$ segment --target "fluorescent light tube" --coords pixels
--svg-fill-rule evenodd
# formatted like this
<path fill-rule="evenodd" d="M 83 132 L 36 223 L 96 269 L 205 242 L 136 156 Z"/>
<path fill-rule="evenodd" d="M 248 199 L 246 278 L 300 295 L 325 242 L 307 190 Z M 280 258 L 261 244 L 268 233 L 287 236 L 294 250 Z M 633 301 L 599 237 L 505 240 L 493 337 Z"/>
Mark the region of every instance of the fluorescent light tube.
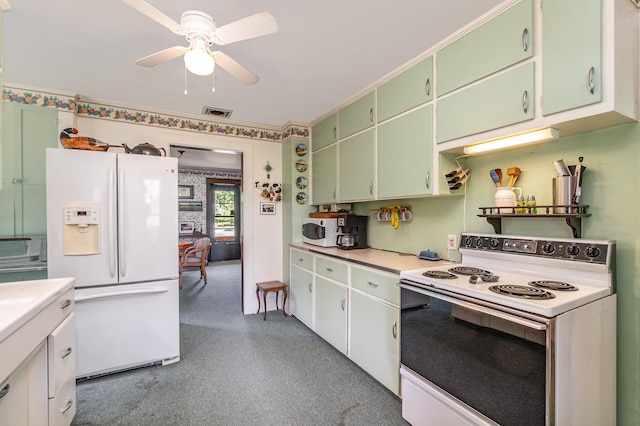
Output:
<path fill-rule="evenodd" d="M 557 140 L 559 137 L 559 132 L 553 128 L 546 128 L 544 129 L 518 134 L 498 139 L 488 141 L 474 145 L 468 146 L 464 148 L 464 154 L 469 155 L 484 153 L 486 152 L 511 148 L 517 146 L 527 144 L 539 143 L 552 140 Z"/>

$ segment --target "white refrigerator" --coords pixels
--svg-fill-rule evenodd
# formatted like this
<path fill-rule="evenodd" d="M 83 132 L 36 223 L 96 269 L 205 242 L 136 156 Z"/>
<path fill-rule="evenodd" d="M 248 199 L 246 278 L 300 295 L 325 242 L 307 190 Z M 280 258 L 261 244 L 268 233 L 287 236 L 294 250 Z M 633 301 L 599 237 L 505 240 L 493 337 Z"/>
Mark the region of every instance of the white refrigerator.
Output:
<path fill-rule="evenodd" d="M 76 310 L 77 378 L 85 378 L 158 363 L 165 365 L 179 361 L 178 244 L 178 229 L 177 158 L 48 148 L 46 154 L 47 236 L 48 278 L 75 277 Z"/>

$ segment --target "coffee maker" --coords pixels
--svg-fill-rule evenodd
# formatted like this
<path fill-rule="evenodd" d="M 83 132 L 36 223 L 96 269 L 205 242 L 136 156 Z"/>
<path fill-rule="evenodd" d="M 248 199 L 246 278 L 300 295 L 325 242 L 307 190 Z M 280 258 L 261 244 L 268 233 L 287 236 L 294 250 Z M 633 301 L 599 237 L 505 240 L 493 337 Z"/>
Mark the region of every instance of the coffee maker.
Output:
<path fill-rule="evenodd" d="M 367 233 L 367 228 L 368 216 L 361 216 L 346 214 L 339 214 L 337 218 L 338 235 L 336 242 L 337 247 L 341 249 L 363 249 L 368 248 Z"/>

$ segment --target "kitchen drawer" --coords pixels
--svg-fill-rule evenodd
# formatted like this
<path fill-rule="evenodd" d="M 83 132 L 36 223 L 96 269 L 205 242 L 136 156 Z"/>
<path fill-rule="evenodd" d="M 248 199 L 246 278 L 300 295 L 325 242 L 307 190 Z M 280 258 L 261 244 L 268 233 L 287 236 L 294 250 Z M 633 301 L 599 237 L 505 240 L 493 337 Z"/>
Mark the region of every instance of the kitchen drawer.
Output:
<path fill-rule="evenodd" d="M 313 255 L 307 252 L 300 251 L 293 249 L 291 251 L 291 264 L 301 267 L 310 271 L 313 271 Z"/>
<path fill-rule="evenodd" d="M 346 284 L 348 283 L 348 270 L 349 266 L 348 264 L 335 261 L 322 257 L 316 257 L 316 273 L 332 279 L 339 282 Z"/>
<path fill-rule="evenodd" d="M 71 424 L 72 420 L 76 413 L 77 400 L 76 399 L 76 381 L 74 376 L 64 383 L 56 397 L 48 399 L 49 425 L 60 426 L 67 426 Z"/>
<path fill-rule="evenodd" d="M 383 274 L 373 270 L 356 267 L 351 267 L 351 287 L 362 291 L 384 300 L 394 305 L 398 306 L 400 293 L 398 285 L 399 279 L 399 275 Z"/>
<path fill-rule="evenodd" d="M 75 381 L 76 373 L 76 357 L 75 332 L 75 316 L 72 312 L 48 337 L 48 361 L 49 371 L 48 375 L 49 389 L 49 398 L 57 396 L 60 392 L 64 384 L 69 380 Z"/>

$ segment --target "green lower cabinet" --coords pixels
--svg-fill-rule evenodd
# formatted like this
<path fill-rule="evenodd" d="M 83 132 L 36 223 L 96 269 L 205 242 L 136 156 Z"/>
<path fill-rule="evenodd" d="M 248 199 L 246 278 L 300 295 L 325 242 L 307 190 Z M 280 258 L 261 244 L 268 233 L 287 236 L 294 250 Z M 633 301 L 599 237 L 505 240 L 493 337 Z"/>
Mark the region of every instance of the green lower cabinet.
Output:
<path fill-rule="evenodd" d="M 390 121 L 386 122 L 378 127 L 377 155 L 377 198 L 386 198 L 427 195 L 433 193 L 432 173 L 433 163 L 432 118 L 433 106 L 430 105 Z"/>
<path fill-rule="evenodd" d="M 400 379 L 399 370 L 400 366 L 399 323 L 399 309 L 379 301 L 356 291 L 351 291 L 351 309 L 350 352 L 351 359 L 398 396 L 400 392 Z"/>
<path fill-rule="evenodd" d="M 312 194 L 313 204 L 328 204 L 335 203 L 337 201 L 337 143 L 312 154 Z"/>
<path fill-rule="evenodd" d="M 347 288 L 316 275 L 315 316 L 315 332 L 338 350 L 345 354 L 347 353 Z"/>
<path fill-rule="evenodd" d="M 307 270 L 295 266 L 291 266 L 289 291 L 290 311 L 293 315 L 310 328 L 313 329 L 313 273 Z"/>
<path fill-rule="evenodd" d="M 438 100 L 436 108 L 436 142 L 440 143 L 530 120 L 534 118 L 535 95 L 534 90 L 534 63 L 531 62 L 497 76 Z"/>
<path fill-rule="evenodd" d="M 374 193 L 375 165 L 374 156 L 375 134 L 373 129 L 341 141 L 338 143 L 339 161 L 339 177 L 338 181 L 339 195 L 340 202 L 364 201 L 374 199 Z"/>

